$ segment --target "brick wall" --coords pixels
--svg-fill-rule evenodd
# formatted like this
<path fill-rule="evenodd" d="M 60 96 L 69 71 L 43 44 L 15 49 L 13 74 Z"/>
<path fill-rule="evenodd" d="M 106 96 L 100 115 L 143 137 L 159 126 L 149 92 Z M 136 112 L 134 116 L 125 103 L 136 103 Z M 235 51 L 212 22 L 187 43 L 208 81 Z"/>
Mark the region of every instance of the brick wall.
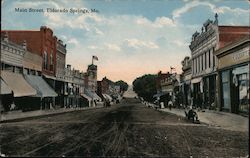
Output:
<path fill-rule="evenodd" d="M 41 27 L 40 30 L 36 31 L 24 30 L 26 31 L 20 30 L 5 30 L 1 31 L 1 36 L 5 34 L 7 32 L 9 40 L 13 42 L 18 44 L 22 44 L 24 40 L 26 40 L 27 46 L 27 50 L 33 53 L 40 55 L 43 59 L 43 64 L 44 62 L 44 56 L 45 50 L 47 53 L 47 57 L 48 63 L 46 69 L 42 64 L 43 69 L 42 70 L 43 73 L 50 76 L 55 76 L 56 70 L 56 58 L 57 48 L 56 50 L 57 39 L 53 34 L 52 30 L 46 27 Z M 51 55 L 52 53 L 52 57 L 51 59 Z"/>
<path fill-rule="evenodd" d="M 250 29 L 250 27 L 242 26 L 219 26 L 219 48 L 221 48 L 241 38 L 247 35 L 249 35 Z"/>

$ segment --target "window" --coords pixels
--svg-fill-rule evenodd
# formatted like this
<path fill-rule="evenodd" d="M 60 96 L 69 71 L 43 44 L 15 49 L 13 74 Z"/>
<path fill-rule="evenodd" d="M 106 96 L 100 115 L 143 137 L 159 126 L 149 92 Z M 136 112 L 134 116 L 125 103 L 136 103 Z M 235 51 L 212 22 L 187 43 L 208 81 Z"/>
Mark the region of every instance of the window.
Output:
<path fill-rule="evenodd" d="M 204 57 L 204 62 L 205 66 L 204 68 L 206 71 L 207 67 L 207 52 L 205 52 Z"/>
<path fill-rule="evenodd" d="M 50 65 L 53 65 L 53 51 L 52 49 L 50 56 Z"/>
<path fill-rule="evenodd" d="M 229 70 L 222 72 L 221 76 L 222 80 L 222 97 L 223 105 L 223 109 L 231 109 L 231 105 L 230 92 L 230 86 L 229 79 L 230 73 L 229 75 Z"/>
<path fill-rule="evenodd" d="M 195 66 L 196 64 L 195 69 L 195 74 L 197 74 L 198 70 L 198 65 L 197 56 L 195 59 Z"/>
<path fill-rule="evenodd" d="M 210 58 L 211 54 L 211 50 L 209 50 L 209 51 L 208 55 L 209 53 L 208 58 L 208 63 L 210 69 L 211 66 L 211 59 Z"/>
<path fill-rule="evenodd" d="M 45 69 L 47 69 L 48 62 L 48 58 L 47 55 L 48 57 L 47 52 L 46 50 L 44 53 L 43 60 L 43 64 L 44 62 L 43 67 Z"/>
<path fill-rule="evenodd" d="M 203 55 L 199 56 L 201 57 L 201 72 L 203 69 L 203 61 L 204 63 L 203 59 Z"/>

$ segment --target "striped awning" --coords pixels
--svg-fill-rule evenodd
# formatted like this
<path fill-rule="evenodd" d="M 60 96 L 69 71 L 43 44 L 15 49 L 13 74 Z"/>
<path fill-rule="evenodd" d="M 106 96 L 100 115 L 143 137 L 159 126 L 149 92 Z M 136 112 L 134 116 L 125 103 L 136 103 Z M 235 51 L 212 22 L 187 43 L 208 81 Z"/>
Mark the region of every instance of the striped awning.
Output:
<path fill-rule="evenodd" d="M 27 81 L 33 88 L 37 90 L 37 94 L 34 96 L 41 97 L 55 97 L 59 95 L 47 84 L 47 83 L 41 76 L 31 75 L 24 75 L 24 76 Z"/>
<path fill-rule="evenodd" d="M 91 101 L 93 99 L 87 95 L 83 93 L 80 94 L 80 95 L 85 98 L 89 101 Z"/>
<path fill-rule="evenodd" d="M 1 76 L 3 80 L 6 84 L 14 93 L 14 97 L 34 96 L 37 94 L 37 91 L 28 83 L 27 82 L 24 78 L 22 74 L 10 72 L 8 71 L 2 71 L 1 74 Z"/>
<path fill-rule="evenodd" d="M 12 92 L 12 91 L 5 82 L 1 79 L 0 80 L 0 94 L 2 95 L 7 94 L 11 94 Z"/>

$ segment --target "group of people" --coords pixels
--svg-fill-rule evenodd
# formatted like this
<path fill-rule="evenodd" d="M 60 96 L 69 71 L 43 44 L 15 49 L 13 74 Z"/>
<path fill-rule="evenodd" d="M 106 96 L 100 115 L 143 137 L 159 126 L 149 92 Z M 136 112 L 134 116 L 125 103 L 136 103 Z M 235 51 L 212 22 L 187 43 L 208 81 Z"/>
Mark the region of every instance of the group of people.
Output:
<path fill-rule="evenodd" d="M 109 100 L 108 99 L 104 99 L 104 107 L 110 107 L 111 105 Z"/>
<path fill-rule="evenodd" d="M 194 123 L 199 123 L 198 115 L 194 109 L 192 105 L 190 106 L 183 106 L 186 118 L 189 120 L 190 120 Z M 167 103 L 167 107 L 168 107 L 170 111 L 174 105 L 173 101 L 171 100 L 170 99 Z M 166 104 L 165 105 L 162 101 L 160 104 L 160 100 L 156 100 L 156 102 L 153 102 L 157 104 L 158 104 L 159 108 L 164 108 Z"/>

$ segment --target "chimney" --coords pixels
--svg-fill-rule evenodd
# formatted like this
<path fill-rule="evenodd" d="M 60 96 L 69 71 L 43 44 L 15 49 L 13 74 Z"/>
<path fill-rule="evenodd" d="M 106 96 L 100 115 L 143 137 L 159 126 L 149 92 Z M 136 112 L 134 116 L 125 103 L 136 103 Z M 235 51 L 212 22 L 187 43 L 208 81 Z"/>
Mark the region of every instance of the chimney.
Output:
<path fill-rule="evenodd" d="M 7 42 L 8 42 L 8 33 L 6 32 L 4 36 L 4 41 Z"/>
<path fill-rule="evenodd" d="M 24 50 L 27 50 L 27 45 L 26 40 L 24 40 L 22 46 Z"/>

